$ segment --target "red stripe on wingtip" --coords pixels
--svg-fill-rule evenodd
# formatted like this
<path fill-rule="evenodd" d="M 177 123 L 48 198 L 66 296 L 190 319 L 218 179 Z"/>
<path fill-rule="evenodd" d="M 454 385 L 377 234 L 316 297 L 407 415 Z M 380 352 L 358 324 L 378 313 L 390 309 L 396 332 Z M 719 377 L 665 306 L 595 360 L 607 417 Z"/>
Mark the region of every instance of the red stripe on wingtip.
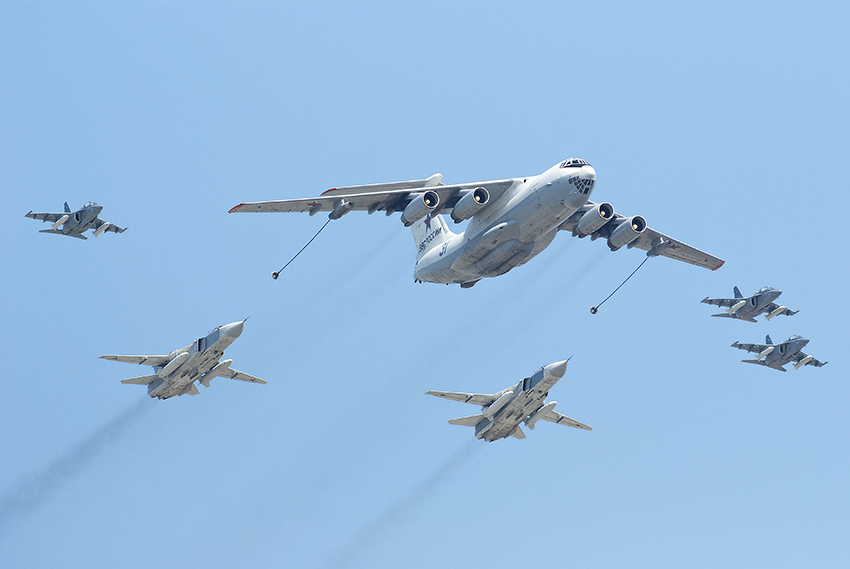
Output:
<path fill-rule="evenodd" d="M 237 205 L 230 209 L 228 213 L 231 213 L 236 212 L 240 208 L 246 204 L 244 202 Z"/>
<path fill-rule="evenodd" d="M 337 188 L 335 187 L 330 189 L 329 189 L 322 193 L 321 195 L 324 195 L 330 192 L 337 190 Z"/>
<path fill-rule="evenodd" d="M 725 264 L 725 259 L 724 261 L 720 261 L 722 262 L 716 267 L 710 270 L 714 271 L 718 270 L 720 268 Z"/>

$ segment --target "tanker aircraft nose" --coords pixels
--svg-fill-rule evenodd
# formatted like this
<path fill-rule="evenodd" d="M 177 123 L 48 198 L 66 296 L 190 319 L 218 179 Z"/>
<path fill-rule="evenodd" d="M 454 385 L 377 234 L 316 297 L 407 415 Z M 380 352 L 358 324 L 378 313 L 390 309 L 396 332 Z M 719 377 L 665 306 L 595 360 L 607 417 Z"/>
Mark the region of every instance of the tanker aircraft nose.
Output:
<path fill-rule="evenodd" d="M 591 181 L 596 181 L 596 173 L 594 168 L 588 164 L 581 167 L 579 171 L 579 176 L 582 180 Z"/>

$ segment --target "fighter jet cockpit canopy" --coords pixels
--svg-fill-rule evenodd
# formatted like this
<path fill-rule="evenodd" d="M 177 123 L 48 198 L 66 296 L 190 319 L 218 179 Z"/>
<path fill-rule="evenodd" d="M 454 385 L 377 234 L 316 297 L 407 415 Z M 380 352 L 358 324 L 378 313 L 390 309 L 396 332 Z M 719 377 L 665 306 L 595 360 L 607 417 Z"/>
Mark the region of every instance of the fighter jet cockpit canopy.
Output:
<path fill-rule="evenodd" d="M 582 159 L 578 158 L 570 158 L 564 161 L 560 164 L 560 168 L 565 168 L 574 167 L 579 168 L 585 165 L 591 166 L 588 162 Z"/>
<path fill-rule="evenodd" d="M 802 339 L 802 336 L 800 335 L 792 335 L 791 338 L 790 336 L 786 342 L 790 342 L 795 340 Z"/>
<path fill-rule="evenodd" d="M 776 290 L 772 287 L 768 286 L 765 286 L 758 290 L 757 294 L 765 293 L 771 291 Z"/>
<path fill-rule="evenodd" d="M 93 207 L 99 205 L 95 202 L 93 201 L 89 201 L 84 204 L 83 208 Z"/>

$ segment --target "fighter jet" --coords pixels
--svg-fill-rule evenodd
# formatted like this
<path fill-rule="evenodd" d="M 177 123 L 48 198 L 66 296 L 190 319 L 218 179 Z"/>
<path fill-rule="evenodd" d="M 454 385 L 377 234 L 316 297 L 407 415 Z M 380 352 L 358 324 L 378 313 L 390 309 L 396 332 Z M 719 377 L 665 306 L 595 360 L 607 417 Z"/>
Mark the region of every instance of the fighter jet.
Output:
<path fill-rule="evenodd" d="M 782 366 L 793 361 L 795 369 L 808 365 L 820 367 L 829 362 L 821 362 L 800 350 L 808 344 L 809 340 L 799 335 L 794 335 L 781 344 L 774 345 L 769 335 L 766 335 L 766 345 L 754 344 L 741 344 L 736 341 L 730 346 L 759 354 L 755 360 L 742 360 L 742 362 L 761 365 L 784 372 L 788 371 Z"/>
<path fill-rule="evenodd" d="M 167 355 L 142 356 L 130 355 L 102 355 L 100 359 L 153 366 L 155 374 L 122 380 L 126 384 L 147 385 L 148 395 L 152 398 L 166 399 L 184 394 L 195 395 L 199 393 L 195 381 L 209 388 L 212 378 L 220 376 L 242 381 L 265 384 L 266 381 L 231 368 L 232 360 L 219 361 L 223 355 L 224 350 L 241 335 L 245 320 L 217 327 L 206 336 L 183 348 L 173 351 Z"/>
<path fill-rule="evenodd" d="M 34 213 L 30 211 L 25 217 L 53 223 L 52 229 L 41 230 L 42 233 L 49 233 L 69 236 L 85 240 L 88 238 L 82 234 L 88 229 L 92 229 L 96 238 L 104 231 L 118 233 L 123 233 L 127 228 L 121 228 L 109 222 L 102 220 L 98 217 L 104 207 L 90 200 L 79 210 L 73 213 L 66 201 L 64 205 L 64 213 Z"/>
<path fill-rule="evenodd" d="M 784 315 L 791 316 L 797 313 L 775 303 L 774 300 L 780 296 L 782 291 L 768 286 L 762 287 L 752 296 L 746 298 L 742 296 L 737 286 L 733 288 L 734 298 L 730 299 L 711 299 L 707 297 L 700 302 L 727 308 L 726 313 L 712 314 L 711 317 L 719 317 L 732 318 L 756 323 L 755 317 L 763 313 L 767 313 L 766 317 L 768 321 L 778 315 Z"/>
<path fill-rule="evenodd" d="M 321 211 L 329 211 L 329 219 L 338 219 L 352 210 L 383 211 L 388 215 L 401 211 L 401 222 L 412 229 L 417 252 L 413 278 L 415 282 L 456 283 L 467 289 L 484 277 L 496 277 L 526 263 L 548 246 L 559 230 L 569 231 L 576 237 L 604 238 L 612 252 L 625 246 L 646 251 L 648 256 L 664 256 L 714 270 L 720 267 L 724 261 L 649 228 L 643 217 L 618 215 L 609 202 L 594 203 L 588 199 L 595 185 L 596 171 L 585 160 L 572 158 L 555 165 L 539 175 L 525 177 L 447 185 L 442 184 L 442 174 L 435 174 L 426 179 L 329 189 L 318 197 L 277 201 L 242 203 L 232 208 L 229 212 L 308 212 L 313 215 Z M 449 214 L 455 223 L 470 220 L 465 230 L 456 234 L 451 231 L 441 213 Z"/>
<path fill-rule="evenodd" d="M 549 391 L 563 376 L 567 367 L 567 360 L 554 363 L 543 367 L 530 377 L 524 379 L 515 385 L 491 395 L 433 391 L 427 391 L 429 395 L 482 406 L 482 413 L 450 420 L 449 424 L 475 427 L 475 437 L 489 442 L 510 436 L 519 439 L 527 438 L 520 425 L 522 422 L 530 429 L 534 429 L 536 421 L 543 420 L 590 431 L 592 427 L 560 414 L 553 410 L 557 402 L 544 403 Z"/>

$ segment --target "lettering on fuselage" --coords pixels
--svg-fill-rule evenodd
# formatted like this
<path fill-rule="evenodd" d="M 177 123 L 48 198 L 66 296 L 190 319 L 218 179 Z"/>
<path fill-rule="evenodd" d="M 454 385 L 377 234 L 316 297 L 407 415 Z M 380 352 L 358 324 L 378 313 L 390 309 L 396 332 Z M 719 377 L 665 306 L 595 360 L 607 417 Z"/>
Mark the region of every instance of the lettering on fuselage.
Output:
<path fill-rule="evenodd" d="M 441 233 L 443 227 L 438 227 L 424 238 L 422 242 L 419 245 L 418 249 L 420 253 L 424 250 L 427 245 L 432 241 Z"/>

